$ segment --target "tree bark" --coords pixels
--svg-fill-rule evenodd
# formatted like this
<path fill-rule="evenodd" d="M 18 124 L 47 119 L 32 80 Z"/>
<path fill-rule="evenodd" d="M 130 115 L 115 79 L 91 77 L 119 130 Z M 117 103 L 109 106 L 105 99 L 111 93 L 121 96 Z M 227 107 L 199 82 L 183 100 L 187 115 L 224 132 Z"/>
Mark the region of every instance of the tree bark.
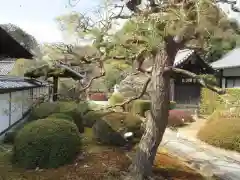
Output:
<path fill-rule="evenodd" d="M 174 52 L 169 57 L 167 49 L 160 51 L 156 52 L 158 53 L 154 56 L 154 64 L 152 72 L 151 83 L 151 94 L 150 92 L 151 100 L 151 106 L 152 104 L 151 113 L 151 117 L 147 119 L 144 136 L 143 135 L 136 153 L 136 155 L 130 168 L 130 175 L 127 179 L 137 180 L 141 180 L 146 179 L 151 176 L 152 168 L 157 151 L 168 123 L 168 116 L 170 92 L 169 93 L 170 85 L 170 73 L 164 73 L 164 68 L 172 65 L 174 56 L 175 58 Z"/>

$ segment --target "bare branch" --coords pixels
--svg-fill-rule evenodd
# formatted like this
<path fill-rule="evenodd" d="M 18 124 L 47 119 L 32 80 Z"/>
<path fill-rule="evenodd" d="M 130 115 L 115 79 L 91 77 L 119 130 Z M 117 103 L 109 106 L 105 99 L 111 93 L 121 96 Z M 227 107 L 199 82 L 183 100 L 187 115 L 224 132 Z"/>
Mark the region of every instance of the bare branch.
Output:
<path fill-rule="evenodd" d="M 87 90 L 92 84 L 94 80 L 102 77 L 105 76 L 106 72 L 104 68 L 103 61 L 104 60 L 99 60 L 100 74 L 100 75 L 94 77 L 90 79 L 90 80 L 87 85 L 80 90 L 80 92 L 83 92 Z"/>
<path fill-rule="evenodd" d="M 146 92 L 148 86 L 151 81 L 151 77 L 148 77 L 148 78 L 145 82 L 141 92 L 138 96 L 132 97 L 119 104 L 111 105 L 113 106 L 108 106 L 102 109 L 103 110 L 112 108 L 116 107 L 120 107 L 124 108 L 125 105 L 130 103 L 135 100 L 142 98 Z"/>
<path fill-rule="evenodd" d="M 122 103 L 121 104 L 117 104 L 113 106 L 108 107 L 108 108 L 119 107 L 117 106 L 123 107 L 127 104 L 128 104 L 133 101 L 142 98 L 140 97 L 144 97 L 143 96 L 146 92 L 148 86 L 151 80 L 151 79 L 149 76 L 145 83 L 140 94 L 138 96 L 132 97 L 128 99 Z"/>
<path fill-rule="evenodd" d="M 66 69 L 74 74 L 79 77 L 79 79 L 85 78 L 87 76 L 85 75 L 87 74 L 83 75 L 82 74 L 77 72 L 66 65 L 62 64 L 62 62 L 60 62 L 57 66 L 61 68 L 62 68 Z"/>
<path fill-rule="evenodd" d="M 217 87 L 215 86 L 213 86 L 204 81 L 204 79 L 203 79 L 196 74 L 179 68 L 168 68 L 170 67 L 166 68 L 166 71 L 170 71 L 180 74 L 184 75 L 188 77 L 196 79 L 198 82 L 198 83 L 207 88 L 219 94 L 225 94 L 225 90 Z"/>

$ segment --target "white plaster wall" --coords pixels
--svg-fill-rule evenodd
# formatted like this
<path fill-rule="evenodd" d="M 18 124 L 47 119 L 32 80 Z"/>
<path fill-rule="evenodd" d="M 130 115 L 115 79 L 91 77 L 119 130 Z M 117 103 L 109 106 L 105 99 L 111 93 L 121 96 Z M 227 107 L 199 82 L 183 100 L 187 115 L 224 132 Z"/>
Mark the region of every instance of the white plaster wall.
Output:
<path fill-rule="evenodd" d="M 33 101 L 37 99 L 38 97 L 39 99 L 39 88 L 34 88 L 33 91 Z"/>
<path fill-rule="evenodd" d="M 1 132 L 7 128 L 9 127 L 9 113 L 10 115 L 9 108 L 9 104 L 10 98 L 9 93 L 5 93 L 7 94 L 0 94 L 0 132 Z"/>
<path fill-rule="evenodd" d="M 31 89 L 27 90 L 23 90 L 22 92 L 23 102 L 22 100 L 23 106 L 23 113 L 26 113 L 28 111 L 32 104 Z"/>
<path fill-rule="evenodd" d="M 17 91 L 15 92 L 11 92 L 11 124 L 15 123 L 17 121 L 21 118 L 22 118 L 23 112 L 23 105 L 24 97 L 21 95 L 23 94 L 22 91 Z"/>
<path fill-rule="evenodd" d="M 228 68 L 223 70 L 223 75 L 224 77 L 235 76 L 240 76 L 240 67 L 236 68 Z"/>

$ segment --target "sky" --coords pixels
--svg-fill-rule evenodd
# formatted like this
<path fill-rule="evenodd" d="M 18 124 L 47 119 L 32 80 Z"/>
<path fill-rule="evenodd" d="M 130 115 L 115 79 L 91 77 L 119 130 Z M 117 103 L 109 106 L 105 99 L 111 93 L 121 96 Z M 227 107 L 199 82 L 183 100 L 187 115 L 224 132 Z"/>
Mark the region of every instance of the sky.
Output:
<path fill-rule="evenodd" d="M 9 23 L 15 24 L 17 25 L 28 33 L 32 35 L 41 43 L 47 43 L 63 41 L 64 39 L 61 32 L 58 28 L 56 23 L 54 19 L 60 15 L 66 14 L 71 11 L 88 12 L 92 11 L 94 7 L 100 3 L 100 0 L 80 0 L 75 7 L 69 6 L 68 2 L 69 0 L 1 0 L 0 13 L 0 24 Z M 230 17 L 239 19 L 240 23 L 240 15 L 236 13 L 231 12 L 230 7 L 225 5 L 226 6 L 222 6 L 226 12 L 229 11 L 230 13 Z M 240 8 L 240 0 L 238 0 L 238 5 Z M 70 0 L 73 1 L 77 0 Z"/>
<path fill-rule="evenodd" d="M 68 0 L 1 0 L 0 13 L 0 24 L 11 23 L 17 25 L 28 33 L 32 35 L 40 42 L 58 42 L 63 40 L 62 35 L 57 26 L 55 19 L 57 16 L 65 14 L 72 11 L 78 11 L 82 12 L 91 11 L 99 2 L 99 0 L 81 0 L 74 8 L 68 5 Z"/>

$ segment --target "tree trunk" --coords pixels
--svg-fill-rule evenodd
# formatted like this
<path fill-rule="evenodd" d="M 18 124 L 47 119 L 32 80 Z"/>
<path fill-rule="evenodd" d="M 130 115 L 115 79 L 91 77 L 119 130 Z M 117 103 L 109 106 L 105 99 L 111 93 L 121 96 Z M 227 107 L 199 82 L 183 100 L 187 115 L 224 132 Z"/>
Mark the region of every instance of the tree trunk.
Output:
<path fill-rule="evenodd" d="M 173 60 L 171 57 L 175 57 L 174 54 L 168 56 L 166 50 L 162 50 L 157 53 L 154 58 L 154 64 L 152 73 L 151 84 L 151 91 L 150 93 L 152 106 L 151 111 L 151 117 L 147 119 L 145 132 L 140 142 L 137 150 L 136 155 L 130 168 L 130 176 L 127 178 L 134 180 L 141 180 L 146 179 L 151 175 L 152 171 L 152 167 L 159 145 L 162 140 L 163 135 L 167 126 L 168 121 L 168 117 L 170 89 L 170 73 L 164 73 L 164 67 L 172 66 Z"/>

